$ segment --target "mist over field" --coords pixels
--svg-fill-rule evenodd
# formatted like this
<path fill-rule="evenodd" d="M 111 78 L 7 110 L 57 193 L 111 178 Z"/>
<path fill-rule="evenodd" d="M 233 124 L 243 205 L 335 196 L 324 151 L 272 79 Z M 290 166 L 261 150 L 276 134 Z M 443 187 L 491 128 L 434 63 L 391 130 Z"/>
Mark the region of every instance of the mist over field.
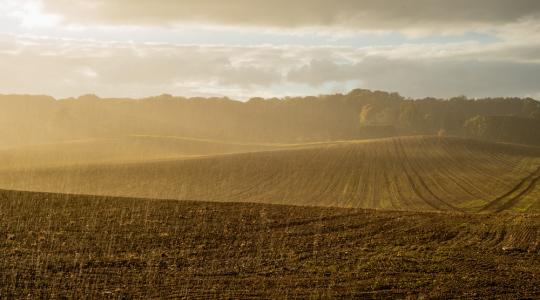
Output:
<path fill-rule="evenodd" d="M 315 0 L 148 1 L 144 0 L 0 0 L 0 243 L 0 299 L 138 299 L 304 299 L 308 298 L 457 299 L 540 299 L 540 63 L 540 2 L 532 0 L 425 1 Z"/>

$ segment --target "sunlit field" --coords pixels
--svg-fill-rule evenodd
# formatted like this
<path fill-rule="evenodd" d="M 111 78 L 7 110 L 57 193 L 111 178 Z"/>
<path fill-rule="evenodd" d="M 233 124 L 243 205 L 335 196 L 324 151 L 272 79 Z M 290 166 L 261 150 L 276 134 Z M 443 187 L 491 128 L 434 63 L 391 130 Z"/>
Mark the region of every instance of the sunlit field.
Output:
<path fill-rule="evenodd" d="M 120 145 L 133 139 L 63 143 L 3 152 L 3 159 L 10 159 L 0 173 L 0 185 L 6 189 L 46 191 L 55 193 L 2 191 L 0 206 L 1 227 L 0 293 L 7 298 L 31 297 L 108 298 L 137 297 L 230 297 L 234 298 L 377 297 L 487 297 L 504 294 L 514 297 L 533 297 L 539 293 L 537 278 L 540 273 L 540 255 L 539 182 L 540 150 L 535 147 L 476 141 L 468 139 L 425 136 L 354 141 L 275 145 L 233 144 L 181 139 L 137 140 L 136 147 L 104 149 L 111 145 Z M 106 161 L 100 157 L 121 152 L 136 154 L 128 162 L 110 155 Z M 147 149 L 162 159 L 141 156 Z M 139 198 L 115 198 L 110 195 Z"/>
<path fill-rule="evenodd" d="M 371 140 L 284 145 L 234 144 L 168 139 L 138 141 L 141 144 L 128 144 L 124 138 L 117 141 L 48 145 L 39 149 L 5 151 L 3 155 L 8 167 L 0 168 L 0 188 L 9 189 L 65 193 L 206 201 L 272 203 L 277 204 L 419 211 L 492 212 L 506 211 L 525 212 L 538 212 L 540 208 L 540 148 L 443 137 L 403 137 Z M 134 152 L 133 161 L 111 160 L 99 163 L 93 158 L 108 152 L 118 153 L 124 149 L 115 147 L 127 144 L 125 153 Z M 161 159 L 141 155 L 146 151 L 158 156 L 165 151 Z"/>
<path fill-rule="evenodd" d="M 540 0 L 271 0 L 0 0 L 0 299 L 540 299 Z"/>

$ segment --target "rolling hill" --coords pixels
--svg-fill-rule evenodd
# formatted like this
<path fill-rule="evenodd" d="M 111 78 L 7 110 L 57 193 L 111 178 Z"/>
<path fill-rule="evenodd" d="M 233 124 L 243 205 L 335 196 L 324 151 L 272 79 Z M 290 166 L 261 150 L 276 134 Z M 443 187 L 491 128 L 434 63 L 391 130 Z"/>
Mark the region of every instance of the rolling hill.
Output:
<path fill-rule="evenodd" d="M 506 210 L 530 212 L 540 211 L 540 148 L 494 143 L 447 137 L 409 137 L 349 142 L 320 143 L 277 147 L 251 147 L 248 152 L 222 154 L 228 152 L 241 152 L 247 149 L 229 149 L 205 153 L 202 157 L 182 157 L 130 162 L 112 161 L 99 163 L 91 162 L 50 166 L 4 169 L 0 171 L 0 188 L 10 189 L 82 194 L 189 200 L 251 202 L 298 205 L 426 211 L 494 212 Z M 196 154 L 196 149 L 188 154 Z"/>
<path fill-rule="evenodd" d="M 250 152 L 294 147 L 294 145 L 280 144 L 267 144 L 231 142 L 181 137 L 142 135 L 133 135 L 111 138 L 70 140 L 59 142 L 16 147 L 0 150 L 0 169 L 19 169 L 49 166 L 98 163 L 140 162 L 151 160 L 169 158 L 181 158 L 211 155 Z"/>

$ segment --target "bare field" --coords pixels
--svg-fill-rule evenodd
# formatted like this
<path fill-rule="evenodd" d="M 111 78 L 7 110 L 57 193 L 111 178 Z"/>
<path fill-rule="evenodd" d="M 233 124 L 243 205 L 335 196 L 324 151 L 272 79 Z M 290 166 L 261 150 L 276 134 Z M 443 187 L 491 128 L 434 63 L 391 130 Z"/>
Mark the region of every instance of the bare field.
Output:
<path fill-rule="evenodd" d="M 540 216 L 524 214 L 477 214 L 401 212 L 238 203 L 218 203 L 158 200 L 129 199 L 4 191 L 0 195 L 0 298 L 146 298 L 169 297 L 207 298 L 217 296 L 224 298 L 295 298 L 338 297 L 391 298 L 443 297 L 448 298 L 540 298 Z"/>
<path fill-rule="evenodd" d="M 195 138 L 142 135 L 133 135 L 114 138 L 84 139 L 32 145 L 4 149 L 0 149 L 0 169 L 8 170 L 41 167 L 48 167 L 95 163 L 112 163 L 139 162 L 158 159 L 175 159 L 206 156 L 210 155 L 248 152 L 270 150 L 292 147 L 295 145 L 277 144 L 237 143 Z"/>
<path fill-rule="evenodd" d="M 239 151 L 244 153 L 213 154 L 200 145 L 190 153 L 199 151 L 206 156 L 154 159 L 135 162 L 116 162 L 98 163 L 84 162 L 43 167 L 31 166 L 0 171 L 0 187 L 7 189 L 83 194 L 188 200 L 249 202 L 317 206 L 424 211 L 497 212 L 508 210 L 523 212 L 540 212 L 540 148 L 484 142 L 455 138 L 421 137 L 408 137 L 351 142 L 318 143 L 301 145 L 271 145 L 248 146 L 242 145 L 222 147 L 220 151 Z"/>

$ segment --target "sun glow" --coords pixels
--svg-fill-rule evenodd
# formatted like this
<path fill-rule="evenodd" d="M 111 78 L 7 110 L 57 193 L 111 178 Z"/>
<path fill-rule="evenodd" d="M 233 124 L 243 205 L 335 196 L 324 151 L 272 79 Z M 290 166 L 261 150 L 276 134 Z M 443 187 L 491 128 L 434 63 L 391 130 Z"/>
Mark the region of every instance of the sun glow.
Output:
<path fill-rule="evenodd" d="M 43 6 L 40 1 L 30 0 L 17 1 L 9 0 L 0 0 L 1 7 L 0 13 L 11 17 L 18 20 L 19 23 L 23 28 L 30 29 L 42 27 L 53 27 L 59 24 L 61 20 L 60 16 L 43 13 Z"/>

